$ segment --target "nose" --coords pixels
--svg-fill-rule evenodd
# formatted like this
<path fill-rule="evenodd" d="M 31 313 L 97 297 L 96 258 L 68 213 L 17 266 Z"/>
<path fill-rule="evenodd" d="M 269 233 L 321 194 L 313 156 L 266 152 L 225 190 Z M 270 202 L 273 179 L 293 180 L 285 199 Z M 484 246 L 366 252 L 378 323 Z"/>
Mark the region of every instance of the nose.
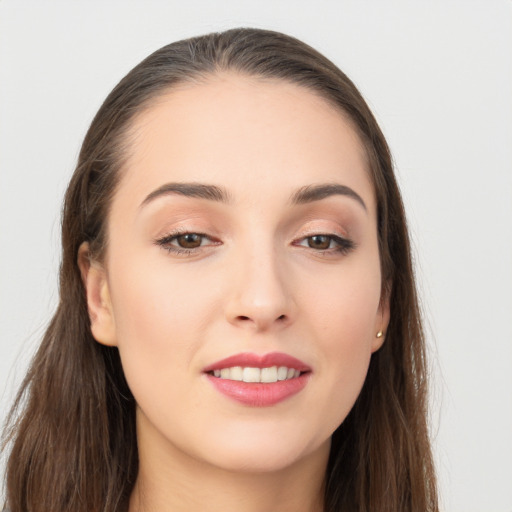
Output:
<path fill-rule="evenodd" d="M 287 326 L 292 322 L 295 315 L 295 304 L 291 291 L 285 284 L 287 275 L 283 264 L 271 251 L 264 253 L 259 251 L 256 253 L 246 254 L 238 259 L 238 263 L 232 267 L 229 274 L 231 282 L 231 294 L 226 306 L 227 320 L 233 325 L 258 332 L 266 331 Z"/>

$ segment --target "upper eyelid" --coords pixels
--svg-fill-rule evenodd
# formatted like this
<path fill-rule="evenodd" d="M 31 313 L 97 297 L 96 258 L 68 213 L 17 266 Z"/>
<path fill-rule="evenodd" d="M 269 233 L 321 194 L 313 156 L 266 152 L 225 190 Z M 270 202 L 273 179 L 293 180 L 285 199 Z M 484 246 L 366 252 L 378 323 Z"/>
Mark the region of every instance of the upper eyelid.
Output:
<path fill-rule="evenodd" d="M 295 220 L 290 226 L 294 229 L 296 233 L 304 234 L 304 236 L 308 236 L 310 234 L 331 234 L 339 236 L 348 236 L 352 223 L 338 217 L 313 215 L 315 216 Z"/>
<path fill-rule="evenodd" d="M 301 240 L 315 236 L 327 236 L 344 240 L 351 240 L 351 237 L 347 233 L 343 233 L 339 231 L 335 230 L 323 229 L 315 229 L 311 230 L 308 230 L 299 236 L 294 237 L 294 240 Z"/>
<path fill-rule="evenodd" d="M 198 254 L 201 249 L 205 250 L 205 247 L 211 247 L 216 245 L 220 245 L 220 243 L 216 243 L 210 236 L 194 231 L 186 230 L 184 231 L 170 233 L 161 237 L 157 237 L 154 241 L 154 244 L 160 248 L 176 256 L 191 256 L 194 254 Z M 181 247 L 179 244 L 175 243 L 176 239 L 187 234 L 195 234 L 203 237 L 214 243 L 201 244 L 196 247 Z"/>
<path fill-rule="evenodd" d="M 156 239 L 155 243 L 163 247 L 168 246 L 172 246 L 177 251 L 195 252 L 208 245 L 213 246 L 218 245 L 222 245 L 221 241 L 215 239 L 207 234 L 196 231 L 187 230 L 181 231 L 175 232 Z M 324 236 L 329 238 L 339 247 L 355 248 L 357 246 L 351 238 L 331 232 L 320 232 L 318 231 L 295 238 L 291 241 L 291 245 L 298 246 L 302 246 L 302 242 L 315 236 Z M 173 243 L 177 238 L 187 234 L 193 234 L 198 235 L 212 243 L 208 244 L 201 244 L 197 247 L 191 248 L 185 248 Z M 324 249 L 324 253 L 332 250 L 335 248 Z"/>
<path fill-rule="evenodd" d="M 213 241 L 218 237 L 205 232 L 205 230 L 198 230 L 182 228 L 178 228 L 170 231 L 164 234 L 156 236 L 153 240 L 160 241 L 168 239 L 171 240 L 187 234 L 195 234 Z M 294 236 L 291 241 L 302 240 L 314 236 L 326 236 L 348 240 L 351 238 L 348 234 L 339 232 L 340 231 L 329 229 L 310 229 L 312 230 L 307 230 L 299 235 Z"/>
<path fill-rule="evenodd" d="M 205 239 L 215 242 L 215 238 L 205 233 L 198 231 L 184 230 L 186 231 L 173 232 L 169 233 L 169 234 L 157 237 L 155 241 L 161 243 L 163 242 L 168 243 L 182 236 L 189 234 L 194 234 L 200 236 Z"/>
<path fill-rule="evenodd" d="M 353 240 L 345 235 L 341 235 L 333 233 L 325 232 L 318 232 L 315 233 L 299 237 L 294 240 L 295 242 L 300 241 L 300 242 L 316 236 L 324 236 L 332 239 L 333 241 L 338 242 L 340 241 L 345 243 L 354 244 Z"/>

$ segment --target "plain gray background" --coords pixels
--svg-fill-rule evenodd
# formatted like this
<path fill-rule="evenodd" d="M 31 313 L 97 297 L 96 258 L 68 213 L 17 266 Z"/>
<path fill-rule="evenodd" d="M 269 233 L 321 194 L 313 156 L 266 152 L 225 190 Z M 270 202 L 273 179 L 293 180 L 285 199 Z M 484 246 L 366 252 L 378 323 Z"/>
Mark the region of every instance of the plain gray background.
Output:
<path fill-rule="evenodd" d="M 409 217 L 433 363 L 432 428 L 444 512 L 512 512 L 512 4 L 511 0 L 451 1 L 331 1 L 293 0 L 245 2 L 239 0 L 195 1 L 0 1 L 0 415 L 3 419 L 57 300 L 56 277 L 59 261 L 59 222 L 61 199 L 89 122 L 107 93 L 129 69 L 158 47 L 181 38 L 236 26 L 253 26 L 284 31 L 311 44 L 337 63 L 359 86 L 379 120 L 392 149 Z"/>

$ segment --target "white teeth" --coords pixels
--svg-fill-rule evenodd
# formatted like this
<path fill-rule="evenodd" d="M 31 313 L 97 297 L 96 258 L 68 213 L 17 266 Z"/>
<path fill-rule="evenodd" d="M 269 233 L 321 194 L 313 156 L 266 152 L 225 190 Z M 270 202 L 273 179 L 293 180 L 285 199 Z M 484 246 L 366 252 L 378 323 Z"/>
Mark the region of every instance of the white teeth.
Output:
<path fill-rule="evenodd" d="M 288 369 L 287 367 L 282 366 L 278 368 L 277 373 L 277 379 L 280 380 L 285 380 L 287 379 Z"/>
<path fill-rule="evenodd" d="M 215 377 L 228 380 L 241 381 L 249 383 L 273 383 L 299 377 L 301 372 L 299 370 L 282 366 L 280 367 L 275 366 L 263 368 L 243 367 L 238 366 L 234 367 L 213 370 L 213 373 Z"/>
<path fill-rule="evenodd" d="M 261 382 L 261 370 L 258 368 L 256 368 L 247 367 L 243 369 L 243 381 L 248 383 Z"/>
<path fill-rule="evenodd" d="M 243 379 L 243 371 L 242 367 L 238 366 L 236 367 L 232 367 L 230 370 L 230 379 L 233 380 L 242 381 Z"/>
<path fill-rule="evenodd" d="M 268 383 L 277 382 L 278 378 L 277 377 L 277 368 L 278 367 L 275 366 L 268 368 L 262 368 L 261 371 L 261 382 L 266 383 Z"/>

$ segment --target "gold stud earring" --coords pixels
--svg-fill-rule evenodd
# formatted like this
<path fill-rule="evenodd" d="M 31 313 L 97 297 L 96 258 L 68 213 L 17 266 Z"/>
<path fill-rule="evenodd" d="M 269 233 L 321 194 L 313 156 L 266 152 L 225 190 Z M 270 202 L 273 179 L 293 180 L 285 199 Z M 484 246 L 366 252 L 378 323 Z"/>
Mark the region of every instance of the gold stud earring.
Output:
<path fill-rule="evenodd" d="M 384 334 L 382 330 L 378 332 L 377 331 L 376 338 L 381 338 L 383 335 Z"/>

